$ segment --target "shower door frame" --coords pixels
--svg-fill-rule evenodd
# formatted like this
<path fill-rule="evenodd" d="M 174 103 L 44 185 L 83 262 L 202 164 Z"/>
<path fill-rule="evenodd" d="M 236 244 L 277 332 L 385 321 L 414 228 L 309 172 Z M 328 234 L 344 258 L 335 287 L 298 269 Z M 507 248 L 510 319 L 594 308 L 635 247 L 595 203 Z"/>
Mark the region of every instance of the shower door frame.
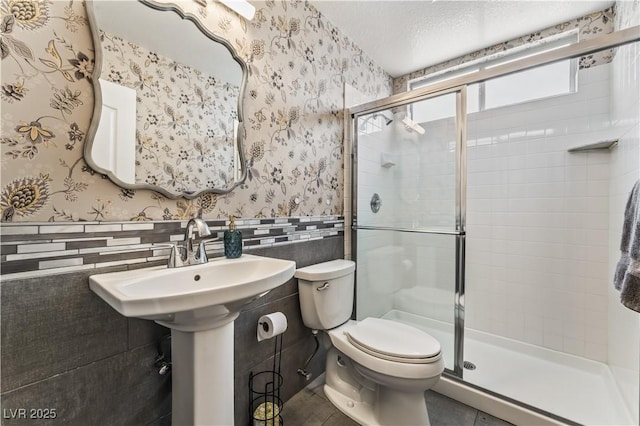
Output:
<path fill-rule="evenodd" d="M 578 58 L 596 52 L 640 41 L 640 26 L 635 26 L 560 48 L 489 68 L 422 87 L 350 108 L 348 112 L 352 120 L 351 131 L 351 217 L 347 219 L 351 229 L 352 258 L 357 262 L 357 233 L 358 229 L 369 230 L 387 230 L 391 231 L 456 235 L 456 269 L 454 309 L 454 370 L 444 370 L 452 378 L 464 381 L 463 377 L 464 351 L 465 276 L 466 186 L 466 124 L 466 86 L 561 60 Z M 409 229 L 382 227 L 359 226 L 357 222 L 357 186 L 358 118 L 361 116 L 435 97 L 457 91 L 456 105 L 456 232 L 450 232 L 434 229 Z M 501 395 L 494 395 L 518 405 L 544 413 L 544 411 Z M 493 393 L 481 387 L 484 392 Z"/>
<path fill-rule="evenodd" d="M 463 367 L 464 341 L 465 247 L 466 217 L 466 85 L 462 85 L 413 97 L 390 104 L 377 105 L 365 110 L 351 113 L 353 124 L 351 164 L 352 198 L 352 206 L 351 229 L 353 233 L 352 242 L 352 256 L 357 261 L 357 239 L 355 235 L 357 230 L 387 231 L 439 235 L 450 235 L 455 237 L 455 255 L 456 259 L 455 272 L 454 319 L 454 370 L 445 369 L 450 374 L 462 379 Z M 358 118 L 363 115 L 374 114 L 380 111 L 402 106 L 407 106 L 413 103 L 427 100 L 452 93 L 456 94 L 455 129 L 456 151 L 455 192 L 455 223 L 453 231 L 437 228 L 410 228 L 371 226 L 358 226 L 357 221 L 357 150 Z M 385 99 L 371 103 L 377 104 Z"/>

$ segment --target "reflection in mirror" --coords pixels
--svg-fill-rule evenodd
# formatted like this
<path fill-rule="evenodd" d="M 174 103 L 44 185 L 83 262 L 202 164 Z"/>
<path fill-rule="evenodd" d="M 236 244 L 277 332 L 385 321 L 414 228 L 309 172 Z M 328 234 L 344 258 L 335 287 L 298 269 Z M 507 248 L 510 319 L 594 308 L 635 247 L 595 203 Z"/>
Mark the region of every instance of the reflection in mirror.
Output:
<path fill-rule="evenodd" d="M 85 152 L 89 165 L 106 174 L 119 185 L 128 188 L 150 188 L 173 198 L 183 196 L 191 199 L 204 191 L 227 192 L 242 181 L 244 171 L 240 147 L 241 113 L 240 99 L 245 78 L 241 63 L 226 42 L 218 41 L 199 25 L 198 18 L 187 15 L 185 20 L 175 7 L 153 2 L 95 0 L 90 2 L 93 12 L 93 32 L 100 40 L 101 49 L 97 54 L 100 75 L 94 84 L 99 84 L 102 108 L 93 115 L 100 118 L 93 141 L 88 143 Z"/>

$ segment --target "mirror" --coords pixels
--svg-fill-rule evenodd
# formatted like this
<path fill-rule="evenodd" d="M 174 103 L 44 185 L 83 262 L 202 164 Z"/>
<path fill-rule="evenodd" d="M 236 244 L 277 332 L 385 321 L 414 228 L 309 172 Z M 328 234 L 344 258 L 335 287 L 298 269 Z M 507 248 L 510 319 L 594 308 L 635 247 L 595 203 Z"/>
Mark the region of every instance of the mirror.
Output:
<path fill-rule="evenodd" d="M 95 170 L 106 175 L 119 186 L 130 189 L 151 189 L 171 198 L 194 198 L 205 192 L 226 193 L 241 183 L 247 175 L 240 143 L 244 134 L 242 119 L 242 96 L 246 80 L 246 66 L 228 42 L 217 37 L 204 27 L 199 18 L 184 12 L 174 4 L 145 0 L 93 0 L 86 4 L 96 48 L 96 62 L 93 80 L 96 104 L 84 153 L 86 162 Z"/>

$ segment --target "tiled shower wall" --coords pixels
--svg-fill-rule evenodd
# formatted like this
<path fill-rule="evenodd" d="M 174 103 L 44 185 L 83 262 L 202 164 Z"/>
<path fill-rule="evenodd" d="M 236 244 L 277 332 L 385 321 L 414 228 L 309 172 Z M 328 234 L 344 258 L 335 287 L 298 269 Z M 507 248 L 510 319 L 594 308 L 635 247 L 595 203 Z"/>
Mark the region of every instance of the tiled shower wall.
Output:
<path fill-rule="evenodd" d="M 93 274 L 166 264 L 168 242 L 182 239 L 185 222 L 158 222 L 141 224 L 126 223 L 41 224 L 2 225 L 3 272 L 1 302 L 2 335 L 1 358 L 2 378 L 1 401 L 3 409 L 36 408 L 55 409 L 57 423 L 75 425 L 169 424 L 171 408 L 171 376 L 160 376 L 154 363 L 159 341 L 169 330 L 150 321 L 123 317 L 90 291 L 87 278 Z M 258 317 L 280 310 L 288 317 L 289 326 L 283 337 L 282 373 L 284 377 L 283 400 L 287 399 L 307 384 L 297 373 L 313 349 L 313 339 L 301 320 L 296 280 L 292 279 L 264 297 L 246 306 L 235 323 L 235 398 L 236 424 L 246 424 L 248 420 L 248 373 L 266 370 L 272 366 L 273 341 L 256 342 L 255 333 Z M 343 257 L 342 217 L 309 218 L 285 218 L 241 221 L 239 225 L 245 239 L 245 253 L 294 260 L 299 267 Z M 324 370 L 324 356 L 322 351 L 308 369 L 316 376 Z M 42 424 L 29 419 L 3 418 L 1 424 Z M 211 243 L 207 250 L 212 257 L 220 255 L 220 243 Z M 212 230 L 222 230 L 225 222 L 209 221 Z"/>
<path fill-rule="evenodd" d="M 608 241 L 609 151 L 568 153 L 569 148 L 616 138 L 609 119 L 610 63 L 579 70 L 577 93 L 469 115 L 468 136 L 468 208 L 466 326 L 556 350 L 603 361 L 607 359 L 607 337 Z"/>

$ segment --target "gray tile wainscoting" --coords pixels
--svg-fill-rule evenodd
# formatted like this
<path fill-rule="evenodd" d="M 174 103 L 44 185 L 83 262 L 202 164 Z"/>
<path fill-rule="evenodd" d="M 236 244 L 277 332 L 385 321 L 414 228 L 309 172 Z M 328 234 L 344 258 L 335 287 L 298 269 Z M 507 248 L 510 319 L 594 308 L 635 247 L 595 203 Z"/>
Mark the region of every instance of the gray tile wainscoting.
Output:
<path fill-rule="evenodd" d="M 90 291 L 88 284 L 89 271 L 11 280 L 3 280 L 0 286 L 1 336 L 0 358 L 2 374 L 2 425 L 27 424 L 111 425 L 144 424 L 171 411 L 171 389 L 170 378 L 158 375 L 154 365 L 157 337 L 168 333 L 167 329 L 151 322 L 123 317 Z M 32 418 L 30 409 L 55 409 L 56 419 Z M 12 416 L 10 410 L 27 409 L 27 418 Z M 113 272 L 124 267 L 101 268 L 98 272 Z"/>
<path fill-rule="evenodd" d="M 162 264 L 166 262 L 166 242 L 181 240 L 185 222 L 157 222 L 150 223 L 86 224 L 40 224 L 2 225 L 2 280 L 0 284 L 1 345 L 0 349 L 2 425 L 27 424 L 114 425 L 170 425 L 171 399 L 171 377 L 159 375 L 154 365 L 157 341 L 170 331 L 150 321 L 124 318 L 89 290 L 88 277 L 93 274 Z M 249 417 L 248 374 L 272 368 L 273 341 L 256 342 L 256 329 L 258 316 L 276 311 L 284 311 L 290 325 L 283 337 L 282 372 L 284 379 L 282 398 L 287 400 L 307 384 L 296 372 L 314 349 L 313 337 L 301 322 L 296 281 L 292 280 L 246 307 L 235 323 L 235 345 L 236 425 L 247 424 Z M 243 235 L 246 253 L 295 260 L 298 267 L 344 257 L 342 217 L 317 218 L 287 218 L 252 220 L 244 223 Z M 12 419 L 9 410 L 56 408 L 56 419 Z M 324 353 L 320 352 L 310 367 L 315 377 L 324 371 Z M 214 244 L 207 248 L 211 256 L 220 255 L 221 249 Z M 54 261 L 53 269 L 42 269 L 44 261 Z M 70 258 L 79 258 L 82 262 L 56 262 Z M 253 233 L 254 229 L 268 229 L 269 233 Z M 223 230 L 225 224 L 208 223 Z"/>

